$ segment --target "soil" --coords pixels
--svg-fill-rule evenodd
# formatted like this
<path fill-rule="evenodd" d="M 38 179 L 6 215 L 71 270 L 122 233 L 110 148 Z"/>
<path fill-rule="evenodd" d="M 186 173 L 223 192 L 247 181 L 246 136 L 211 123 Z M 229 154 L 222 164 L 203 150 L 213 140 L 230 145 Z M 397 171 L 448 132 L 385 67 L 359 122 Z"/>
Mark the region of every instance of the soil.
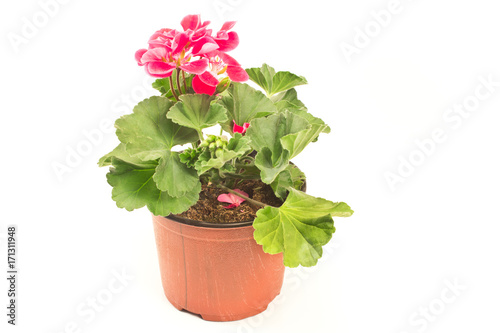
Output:
<path fill-rule="evenodd" d="M 256 218 L 256 213 L 261 207 L 246 201 L 236 208 L 227 209 L 223 207 L 230 205 L 227 203 L 218 202 L 217 198 L 220 194 L 229 193 L 222 189 L 203 184 L 199 201 L 187 211 L 177 215 L 182 217 L 194 220 L 216 223 L 226 223 L 235 222 L 252 221 Z M 247 193 L 250 198 L 268 205 L 278 207 L 282 205 L 282 201 L 275 196 L 272 188 L 258 179 L 256 180 L 244 180 L 235 187 Z"/>

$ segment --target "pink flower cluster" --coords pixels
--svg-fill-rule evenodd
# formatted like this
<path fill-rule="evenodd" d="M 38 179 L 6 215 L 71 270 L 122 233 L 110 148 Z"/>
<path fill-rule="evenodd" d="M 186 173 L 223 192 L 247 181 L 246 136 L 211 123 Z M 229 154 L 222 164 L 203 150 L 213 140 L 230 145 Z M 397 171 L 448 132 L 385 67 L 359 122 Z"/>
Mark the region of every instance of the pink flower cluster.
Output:
<path fill-rule="evenodd" d="M 181 22 L 184 32 L 173 29 L 160 29 L 151 36 L 148 49 L 141 49 L 136 52 L 135 57 L 138 64 L 145 67 L 148 74 L 154 77 L 163 78 L 170 77 L 175 69 L 179 69 L 188 73 L 195 74 L 192 83 L 195 92 L 212 95 L 220 81 L 219 76 L 226 73 L 230 80 L 240 82 L 248 81 L 248 75 L 238 62 L 226 53 L 236 48 L 239 43 L 238 33 L 231 31 L 236 22 L 232 21 L 224 23 L 221 29 L 212 37 L 212 29 L 207 29 L 209 21 L 201 22 L 200 15 L 187 15 Z M 193 60 L 194 56 L 199 59 Z"/>

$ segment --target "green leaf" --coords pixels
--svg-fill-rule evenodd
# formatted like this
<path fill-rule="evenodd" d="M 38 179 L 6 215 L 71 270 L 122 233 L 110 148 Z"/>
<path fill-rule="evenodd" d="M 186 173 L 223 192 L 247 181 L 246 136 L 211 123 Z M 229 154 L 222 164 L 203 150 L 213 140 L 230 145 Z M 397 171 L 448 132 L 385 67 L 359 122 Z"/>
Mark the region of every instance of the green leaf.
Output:
<path fill-rule="evenodd" d="M 290 172 L 293 184 L 293 188 L 297 189 L 298 190 L 303 190 L 303 186 L 306 179 L 306 177 L 304 173 L 296 166 L 292 164 L 290 164 L 287 168 L 286 170 Z"/>
<path fill-rule="evenodd" d="M 275 72 L 274 68 L 273 68 L 266 64 L 262 64 L 264 65 L 260 68 L 250 68 L 246 70 L 248 74 L 250 79 L 257 84 L 266 91 L 268 96 L 272 96 L 276 94 L 281 92 L 286 91 L 296 86 L 300 85 L 307 84 L 307 80 L 305 78 L 286 71 Z"/>
<path fill-rule="evenodd" d="M 184 151 L 180 153 L 179 158 L 180 156 L 180 161 L 185 164 L 190 168 L 194 168 L 195 164 L 199 157 L 202 151 L 201 148 L 194 149 L 192 148 L 188 148 L 184 150 Z"/>
<path fill-rule="evenodd" d="M 279 174 L 275 179 L 270 185 L 278 198 L 285 200 L 290 187 L 301 191 L 305 180 L 305 175 L 299 168 L 292 164 L 290 164 L 283 170 Z"/>
<path fill-rule="evenodd" d="M 279 112 L 283 112 L 288 111 L 305 119 L 311 124 L 325 125 L 325 122 L 321 119 L 316 117 L 310 114 L 305 106 L 297 97 L 297 93 L 295 89 L 291 89 L 273 96 L 271 99 L 275 104 Z M 325 133 L 330 133 L 330 127 L 326 126 L 322 132 Z"/>
<path fill-rule="evenodd" d="M 163 95 L 170 91 L 170 87 L 169 80 L 168 78 L 158 78 L 160 79 L 156 79 L 155 82 L 152 83 L 152 87 L 157 90 Z"/>
<path fill-rule="evenodd" d="M 272 89 L 270 95 L 273 95 L 280 92 L 285 91 L 299 85 L 307 84 L 307 80 L 303 77 L 294 74 L 289 72 L 280 71 L 274 75 L 272 82 Z"/>
<path fill-rule="evenodd" d="M 226 147 L 222 148 L 221 152 L 217 155 L 213 154 L 208 150 L 201 154 L 198 160 L 195 165 L 199 175 L 204 173 L 213 168 L 218 169 L 222 168 L 227 162 L 232 160 L 235 158 L 243 156 L 251 150 L 250 142 L 249 138 L 239 133 L 235 133 L 234 137 L 230 139 Z"/>
<path fill-rule="evenodd" d="M 290 153 L 290 159 L 296 156 L 310 143 L 316 140 L 320 133 L 324 132 L 329 126 L 325 124 L 311 124 L 309 128 L 292 134 L 287 135 L 281 138 L 281 143 L 284 149 L 288 150 Z"/>
<path fill-rule="evenodd" d="M 117 129 L 116 133 L 120 141 L 126 145 L 126 151 L 131 155 L 136 156 L 143 160 L 153 160 L 161 157 L 174 146 L 197 141 L 199 137 L 195 130 L 176 124 L 166 116 L 173 103 L 166 98 L 157 96 L 154 96 L 139 103 L 134 109 L 132 114 L 123 116 L 115 121 L 115 126 Z"/>
<path fill-rule="evenodd" d="M 167 192 L 162 192 L 158 190 L 155 194 L 154 198 L 148 202 L 147 207 L 154 215 L 167 216 L 171 214 L 179 214 L 187 210 L 192 206 L 198 202 L 199 198 L 199 194 L 201 190 L 201 182 L 197 182 L 199 183 L 189 191 L 180 197 L 173 197 L 169 196 Z"/>
<path fill-rule="evenodd" d="M 252 146 L 255 150 L 259 151 L 264 147 L 268 147 L 273 152 L 281 152 L 281 144 L 280 139 L 285 136 L 290 134 L 297 133 L 310 127 L 309 123 L 303 118 L 295 115 L 289 112 L 285 112 L 269 116 L 270 117 L 256 119 L 252 121 L 250 126 L 247 130 L 246 135 L 250 137 Z"/>
<path fill-rule="evenodd" d="M 264 89 L 266 92 L 270 92 L 272 89 L 272 80 L 275 74 L 275 69 L 264 63 L 261 68 L 252 68 L 246 69 L 250 79 Z"/>
<path fill-rule="evenodd" d="M 281 101 L 287 101 L 299 107 L 301 107 L 307 110 L 305 106 L 298 98 L 296 89 L 292 88 L 288 90 L 277 94 L 276 94 L 271 97 L 271 100 L 275 103 L 277 103 Z"/>
<path fill-rule="evenodd" d="M 261 92 L 243 83 L 232 82 L 231 86 L 228 89 L 220 102 L 227 110 L 229 120 L 222 126 L 227 132 L 232 133 L 233 124 L 233 120 L 235 120 L 237 124 L 241 126 L 245 123 L 249 123 L 253 119 L 267 116 L 277 112 L 277 110 L 272 101 Z"/>
<path fill-rule="evenodd" d="M 281 171 L 277 177 L 275 179 L 270 185 L 274 192 L 276 196 L 282 200 L 285 200 L 287 196 L 288 190 L 288 188 L 293 187 L 294 183 L 293 184 L 292 176 L 289 170 L 285 169 L 285 170 Z"/>
<path fill-rule="evenodd" d="M 122 160 L 116 157 L 112 157 L 111 160 L 113 166 L 107 176 L 108 183 L 113 187 L 112 194 L 112 198 L 120 208 L 124 208 L 130 211 L 147 205 L 149 210 L 156 215 L 166 216 L 172 214 L 178 214 L 184 212 L 198 201 L 201 188 L 201 183 L 192 188 L 181 197 L 178 198 L 170 196 L 167 192 L 162 192 L 157 188 L 153 178 L 158 162 L 156 161 L 143 162 L 139 164 L 130 163 Z"/>
<path fill-rule="evenodd" d="M 170 110 L 167 115 L 167 118 L 180 125 L 194 129 L 199 132 L 203 129 L 213 126 L 220 123 L 227 122 L 228 120 L 224 106 L 216 103 L 211 103 L 212 97 L 205 94 L 194 94 L 192 95 L 184 95 L 180 96 L 180 101 L 175 104 Z"/>
<path fill-rule="evenodd" d="M 255 164 L 261 171 L 261 175 L 262 181 L 269 184 L 273 182 L 277 175 L 287 167 L 291 158 L 290 152 L 285 150 L 281 142 L 281 138 L 293 134 L 309 129 L 311 126 L 304 118 L 297 116 L 289 112 L 284 112 L 264 118 L 254 119 L 246 133 L 251 140 L 252 147 L 258 152 L 255 158 Z"/>
<path fill-rule="evenodd" d="M 153 193 L 158 191 L 152 178 L 154 174 L 157 163 L 156 161 L 146 162 L 140 165 L 133 163 L 127 162 L 116 157 L 112 157 L 111 160 L 113 166 L 107 176 L 108 183 L 113 186 L 112 195 L 112 199 L 116 202 L 118 207 L 127 209 L 129 211 L 145 206 Z"/>
<path fill-rule="evenodd" d="M 157 188 L 162 191 L 167 191 L 170 196 L 179 197 L 184 195 L 195 187 L 200 183 L 196 170 L 189 168 L 183 163 L 180 161 L 179 152 L 174 152 L 166 151 L 164 155 L 160 159 L 153 178 L 156 183 Z"/>
<path fill-rule="evenodd" d="M 259 210 L 253 225 L 255 229 L 254 236 L 257 243 L 263 246 L 265 252 L 272 254 L 283 252 L 285 265 L 289 267 L 306 266 L 313 266 L 322 255 L 322 246 L 328 243 L 335 231 L 332 216 L 350 216 L 354 212 L 344 203 L 334 203 L 324 199 L 311 196 L 292 188 L 283 205 L 278 208 L 269 206 Z"/>
<path fill-rule="evenodd" d="M 307 109 L 303 103 L 297 98 L 297 91 L 293 88 L 283 92 L 282 92 L 271 97 L 271 99 L 277 108 L 280 112 L 285 110 L 292 111 L 296 110 L 307 111 Z"/>
<path fill-rule="evenodd" d="M 264 147 L 261 151 L 258 152 L 255 158 L 255 164 L 261 171 L 260 175 L 263 182 L 267 184 L 271 184 L 280 173 L 285 170 L 289 162 L 289 152 L 286 150 L 282 150 L 273 153 L 268 147 Z"/>
<path fill-rule="evenodd" d="M 102 167 L 111 165 L 112 159 L 114 157 L 116 157 L 124 161 L 138 165 L 146 165 L 150 162 L 144 162 L 143 164 L 142 160 L 136 157 L 130 156 L 130 155 L 125 149 L 125 144 L 121 143 L 114 149 L 114 150 L 100 158 L 98 162 L 98 166 Z"/>

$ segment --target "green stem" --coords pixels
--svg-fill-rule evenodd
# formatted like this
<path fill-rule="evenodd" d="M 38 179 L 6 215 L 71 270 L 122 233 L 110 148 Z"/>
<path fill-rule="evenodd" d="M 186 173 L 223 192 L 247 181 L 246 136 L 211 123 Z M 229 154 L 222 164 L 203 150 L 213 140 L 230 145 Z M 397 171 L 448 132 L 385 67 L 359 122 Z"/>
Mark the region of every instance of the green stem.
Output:
<path fill-rule="evenodd" d="M 259 179 L 260 177 L 258 174 L 254 175 L 244 175 L 240 174 L 224 173 L 224 177 L 226 178 L 237 179 L 248 180 Z"/>
<path fill-rule="evenodd" d="M 174 97 L 178 102 L 179 100 L 178 96 L 175 91 L 173 82 L 172 75 L 169 77 L 169 81 L 170 89 Z"/>
<path fill-rule="evenodd" d="M 187 93 L 187 87 L 185 75 L 184 71 L 182 71 L 182 76 L 184 84 L 184 93 Z"/>
<path fill-rule="evenodd" d="M 240 197 L 253 204 L 257 206 L 264 207 L 270 206 L 268 205 L 263 203 L 252 199 L 233 190 L 223 185 L 219 184 L 218 187 L 223 189 L 235 195 Z"/>
<path fill-rule="evenodd" d="M 183 94 L 182 93 L 180 82 L 180 74 L 181 70 L 179 69 L 177 69 L 177 73 L 176 77 L 178 92 L 179 92 L 179 96 Z"/>

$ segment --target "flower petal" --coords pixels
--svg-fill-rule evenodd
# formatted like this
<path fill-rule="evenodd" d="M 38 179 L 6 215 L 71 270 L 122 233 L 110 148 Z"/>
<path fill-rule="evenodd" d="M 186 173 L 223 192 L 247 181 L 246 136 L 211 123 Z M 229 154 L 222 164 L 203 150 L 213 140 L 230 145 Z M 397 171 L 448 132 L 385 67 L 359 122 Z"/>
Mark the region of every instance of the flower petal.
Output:
<path fill-rule="evenodd" d="M 228 21 L 224 23 L 220 30 L 223 31 L 227 31 L 233 28 L 236 23 L 236 21 Z"/>
<path fill-rule="evenodd" d="M 214 75 L 214 74 L 208 71 L 206 71 L 200 75 L 200 80 L 204 82 L 206 84 L 212 86 L 218 86 L 216 85 L 220 82 L 219 81 Z"/>
<path fill-rule="evenodd" d="M 240 64 L 233 58 L 227 54 L 223 52 L 218 51 L 217 54 L 222 60 L 226 65 L 231 66 L 240 66 Z"/>
<path fill-rule="evenodd" d="M 195 15 L 188 15 L 183 18 L 181 22 L 181 26 L 183 27 L 184 31 L 190 29 L 194 31 L 195 30 L 199 27 L 201 19 L 199 14 Z"/>
<path fill-rule="evenodd" d="M 243 126 L 240 126 L 236 124 L 235 120 L 233 120 L 234 125 L 233 128 L 233 132 L 235 133 L 239 133 L 244 134 L 250 125 L 249 123 L 244 123 Z"/>
<path fill-rule="evenodd" d="M 142 55 L 141 60 L 143 64 L 151 62 L 155 62 L 162 61 L 162 59 L 167 57 L 167 52 L 166 48 L 162 47 L 155 47 L 157 48 L 150 49 Z"/>
<path fill-rule="evenodd" d="M 225 31 L 221 31 L 217 32 L 215 39 L 216 37 L 219 40 L 228 40 L 229 37 L 227 32 Z"/>
<path fill-rule="evenodd" d="M 239 206 L 238 204 L 231 204 L 223 207 L 226 209 L 230 209 L 235 208 Z"/>
<path fill-rule="evenodd" d="M 227 73 L 229 77 L 232 81 L 239 82 L 244 82 L 248 80 L 249 78 L 248 74 L 242 67 L 238 66 L 228 66 L 227 69 Z"/>
<path fill-rule="evenodd" d="M 224 208 L 231 208 L 238 207 L 241 203 L 245 201 L 246 200 L 232 193 L 227 193 L 229 194 L 222 194 L 218 196 L 217 200 L 221 202 L 231 203 L 230 204 L 229 206 L 225 206 Z M 248 194 L 238 189 L 234 189 L 234 191 L 238 193 L 248 197 Z"/>
<path fill-rule="evenodd" d="M 164 78 L 167 77 L 171 76 L 173 71 L 176 67 L 167 63 L 161 62 L 150 62 L 146 64 L 146 69 L 149 74 L 154 77 Z"/>
<path fill-rule="evenodd" d="M 208 60 L 205 58 L 203 58 L 198 60 L 186 63 L 181 65 L 180 68 L 185 71 L 192 74 L 201 74 L 205 72 L 207 70 L 208 66 Z"/>
<path fill-rule="evenodd" d="M 189 41 L 189 38 L 187 34 L 185 33 L 178 33 L 180 34 L 176 35 L 172 43 L 172 52 L 173 54 L 177 54 L 181 52 Z"/>
<path fill-rule="evenodd" d="M 227 36 L 228 38 L 227 39 L 223 39 L 215 38 L 216 41 L 219 46 L 219 51 L 226 52 L 230 51 L 234 49 L 238 46 L 239 42 L 239 38 L 236 32 L 230 31 L 232 32 L 228 32 Z"/>
<path fill-rule="evenodd" d="M 192 83 L 193 90 L 198 94 L 203 94 L 212 95 L 214 94 L 216 90 L 216 86 L 211 86 L 206 84 L 202 81 L 200 80 L 199 75 L 198 75 L 193 78 Z"/>
<path fill-rule="evenodd" d="M 139 66 L 143 66 L 145 64 L 141 62 L 141 59 L 145 52 L 146 54 L 147 50 L 145 49 L 141 49 L 137 51 L 136 51 L 135 55 L 135 59 L 137 62 Z"/>
<path fill-rule="evenodd" d="M 212 37 L 206 36 L 202 37 L 198 41 L 194 42 L 192 52 L 193 52 L 193 56 L 197 56 L 203 54 L 204 54 L 215 51 L 219 48 L 218 44 L 214 41 Z"/>
<path fill-rule="evenodd" d="M 211 29 L 201 28 L 192 33 L 190 36 L 190 41 L 192 42 L 196 42 L 200 40 L 202 38 L 206 36 L 210 36 L 211 34 Z"/>

